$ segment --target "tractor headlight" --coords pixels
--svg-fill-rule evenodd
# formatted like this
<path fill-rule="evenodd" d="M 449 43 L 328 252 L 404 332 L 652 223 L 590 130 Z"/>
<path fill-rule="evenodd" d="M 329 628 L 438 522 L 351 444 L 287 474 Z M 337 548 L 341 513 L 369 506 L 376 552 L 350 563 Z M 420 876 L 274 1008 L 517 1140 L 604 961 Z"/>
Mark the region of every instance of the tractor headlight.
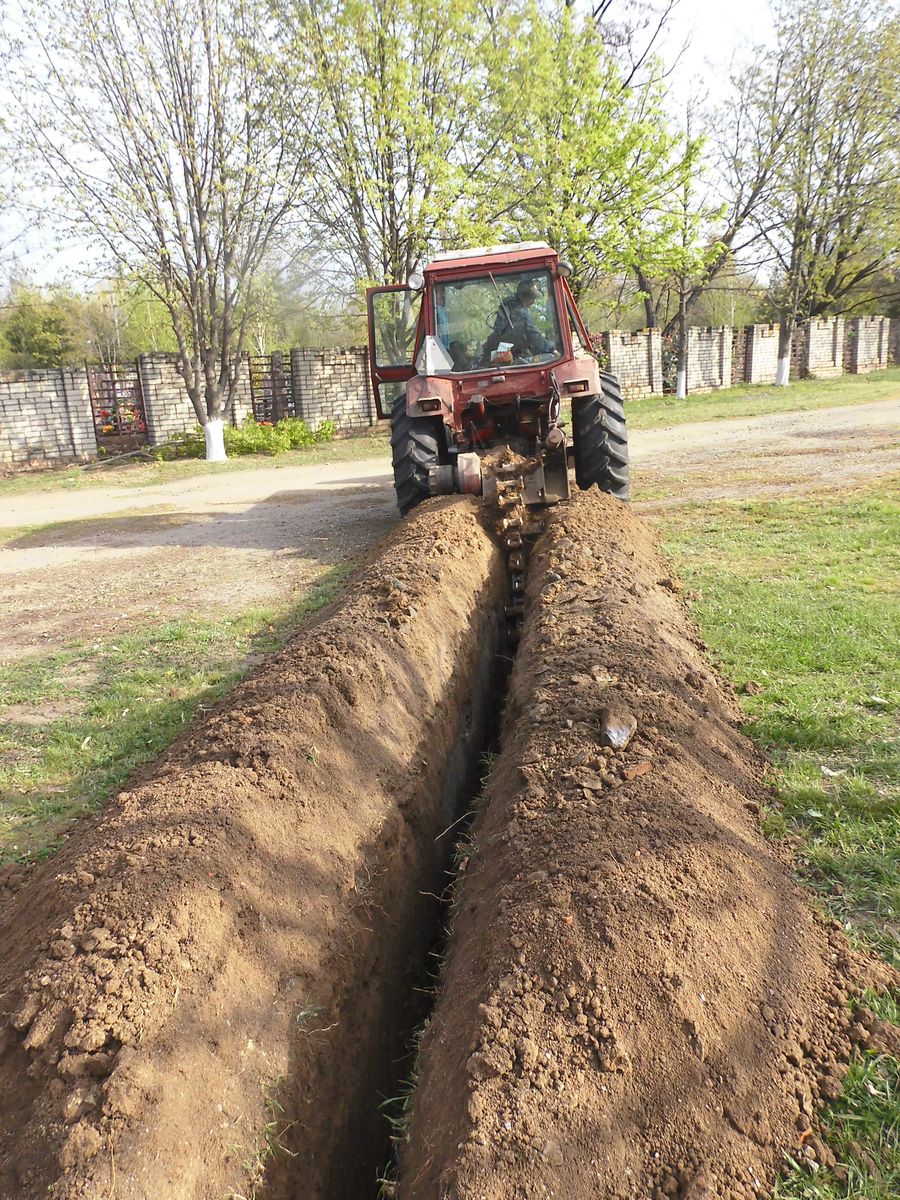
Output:
<path fill-rule="evenodd" d="M 567 278 L 571 276 L 573 272 L 572 264 L 567 259 L 560 259 L 558 263 L 558 272 L 562 277 Z"/>
<path fill-rule="evenodd" d="M 420 291 L 424 286 L 424 277 L 422 273 L 418 271 L 414 271 L 408 276 L 407 285 L 412 291 Z"/>

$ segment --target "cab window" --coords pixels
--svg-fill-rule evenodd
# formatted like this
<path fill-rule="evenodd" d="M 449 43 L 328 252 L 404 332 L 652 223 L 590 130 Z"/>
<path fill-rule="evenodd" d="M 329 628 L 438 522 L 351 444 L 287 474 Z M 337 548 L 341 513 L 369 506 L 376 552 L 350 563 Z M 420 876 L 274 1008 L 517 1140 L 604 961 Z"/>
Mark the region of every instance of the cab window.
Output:
<path fill-rule="evenodd" d="M 432 288 L 435 335 L 453 363 L 443 373 L 474 371 L 493 366 L 518 366 L 551 361 L 561 356 L 562 339 L 550 272 L 546 269 L 511 273 L 492 273 L 436 285 Z"/>

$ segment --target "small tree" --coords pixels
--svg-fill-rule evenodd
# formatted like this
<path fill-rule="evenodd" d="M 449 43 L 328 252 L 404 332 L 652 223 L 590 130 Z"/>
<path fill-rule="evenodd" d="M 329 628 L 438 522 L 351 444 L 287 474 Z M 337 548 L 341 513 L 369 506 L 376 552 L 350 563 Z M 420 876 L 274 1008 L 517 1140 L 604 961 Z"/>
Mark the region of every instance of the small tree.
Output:
<path fill-rule="evenodd" d="M 230 413 L 256 278 L 274 237 L 291 211 L 295 186 L 305 167 L 291 115 L 282 126 L 283 110 L 259 52 L 264 32 L 253 0 L 42 0 L 29 11 L 37 43 L 14 47 L 13 82 L 20 150 L 37 166 L 48 197 L 73 233 L 90 236 L 121 271 L 141 281 L 167 308 L 177 346 L 179 369 L 206 438 L 207 458 L 224 459 L 223 421 Z"/>
<path fill-rule="evenodd" d="M 74 362 L 77 336 L 77 299 L 60 287 L 45 293 L 38 288 L 15 282 L 10 289 L 3 321 L 0 325 L 0 347 L 4 352 L 0 358 L 4 365 L 16 368 L 55 368 Z"/>

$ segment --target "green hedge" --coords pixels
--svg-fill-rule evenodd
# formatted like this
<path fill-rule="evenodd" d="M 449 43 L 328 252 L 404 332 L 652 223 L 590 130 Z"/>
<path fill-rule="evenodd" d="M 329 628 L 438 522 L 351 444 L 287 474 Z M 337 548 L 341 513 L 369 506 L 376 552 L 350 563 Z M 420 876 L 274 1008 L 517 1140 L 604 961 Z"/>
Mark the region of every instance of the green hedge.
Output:
<path fill-rule="evenodd" d="M 332 440 L 337 432 L 333 421 L 325 421 L 313 432 L 302 419 L 287 418 L 274 424 L 256 422 L 251 416 L 239 427 L 226 425 L 223 430 L 226 453 L 231 456 L 252 454 L 275 455 L 293 449 L 312 446 Z M 185 458 L 202 458 L 206 455 L 203 429 L 198 425 L 191 431 L 175 435 L 167 445 L 159 449 L 157 456 L 166 459 Z"/>

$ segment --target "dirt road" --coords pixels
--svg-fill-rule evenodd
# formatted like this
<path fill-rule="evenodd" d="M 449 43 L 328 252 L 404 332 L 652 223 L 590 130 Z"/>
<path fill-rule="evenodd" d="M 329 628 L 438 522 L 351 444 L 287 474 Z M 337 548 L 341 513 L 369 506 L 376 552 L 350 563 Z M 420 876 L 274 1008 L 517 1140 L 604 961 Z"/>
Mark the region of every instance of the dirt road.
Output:
<path fill-rule="evenodd" d="M 129 618 L 155 619 L 240 610 L 276 603 L 304 590 L 332 566 L 354 560 L 396 522 L 390 466 L 384 457 L 334 465 L 281 468 L 276 466 L 193 478 L 145 488 L 108 487 L 75 492 L 68 490 L 0 497 L 0 528 L 53 525 L 14 536 L 0 552 L 0 659 L 27 658 L 53 645 L 110 634 Z M 672 490 L 698 498 L 719 495 L 771 494 L 816 485 L 826 474 L 831 482 L 847 482 L 900 469 L 900 402 L 881 402 L 813 411 L 690 424 L 632 433 L 638 499 L 656 505 Z"/>

